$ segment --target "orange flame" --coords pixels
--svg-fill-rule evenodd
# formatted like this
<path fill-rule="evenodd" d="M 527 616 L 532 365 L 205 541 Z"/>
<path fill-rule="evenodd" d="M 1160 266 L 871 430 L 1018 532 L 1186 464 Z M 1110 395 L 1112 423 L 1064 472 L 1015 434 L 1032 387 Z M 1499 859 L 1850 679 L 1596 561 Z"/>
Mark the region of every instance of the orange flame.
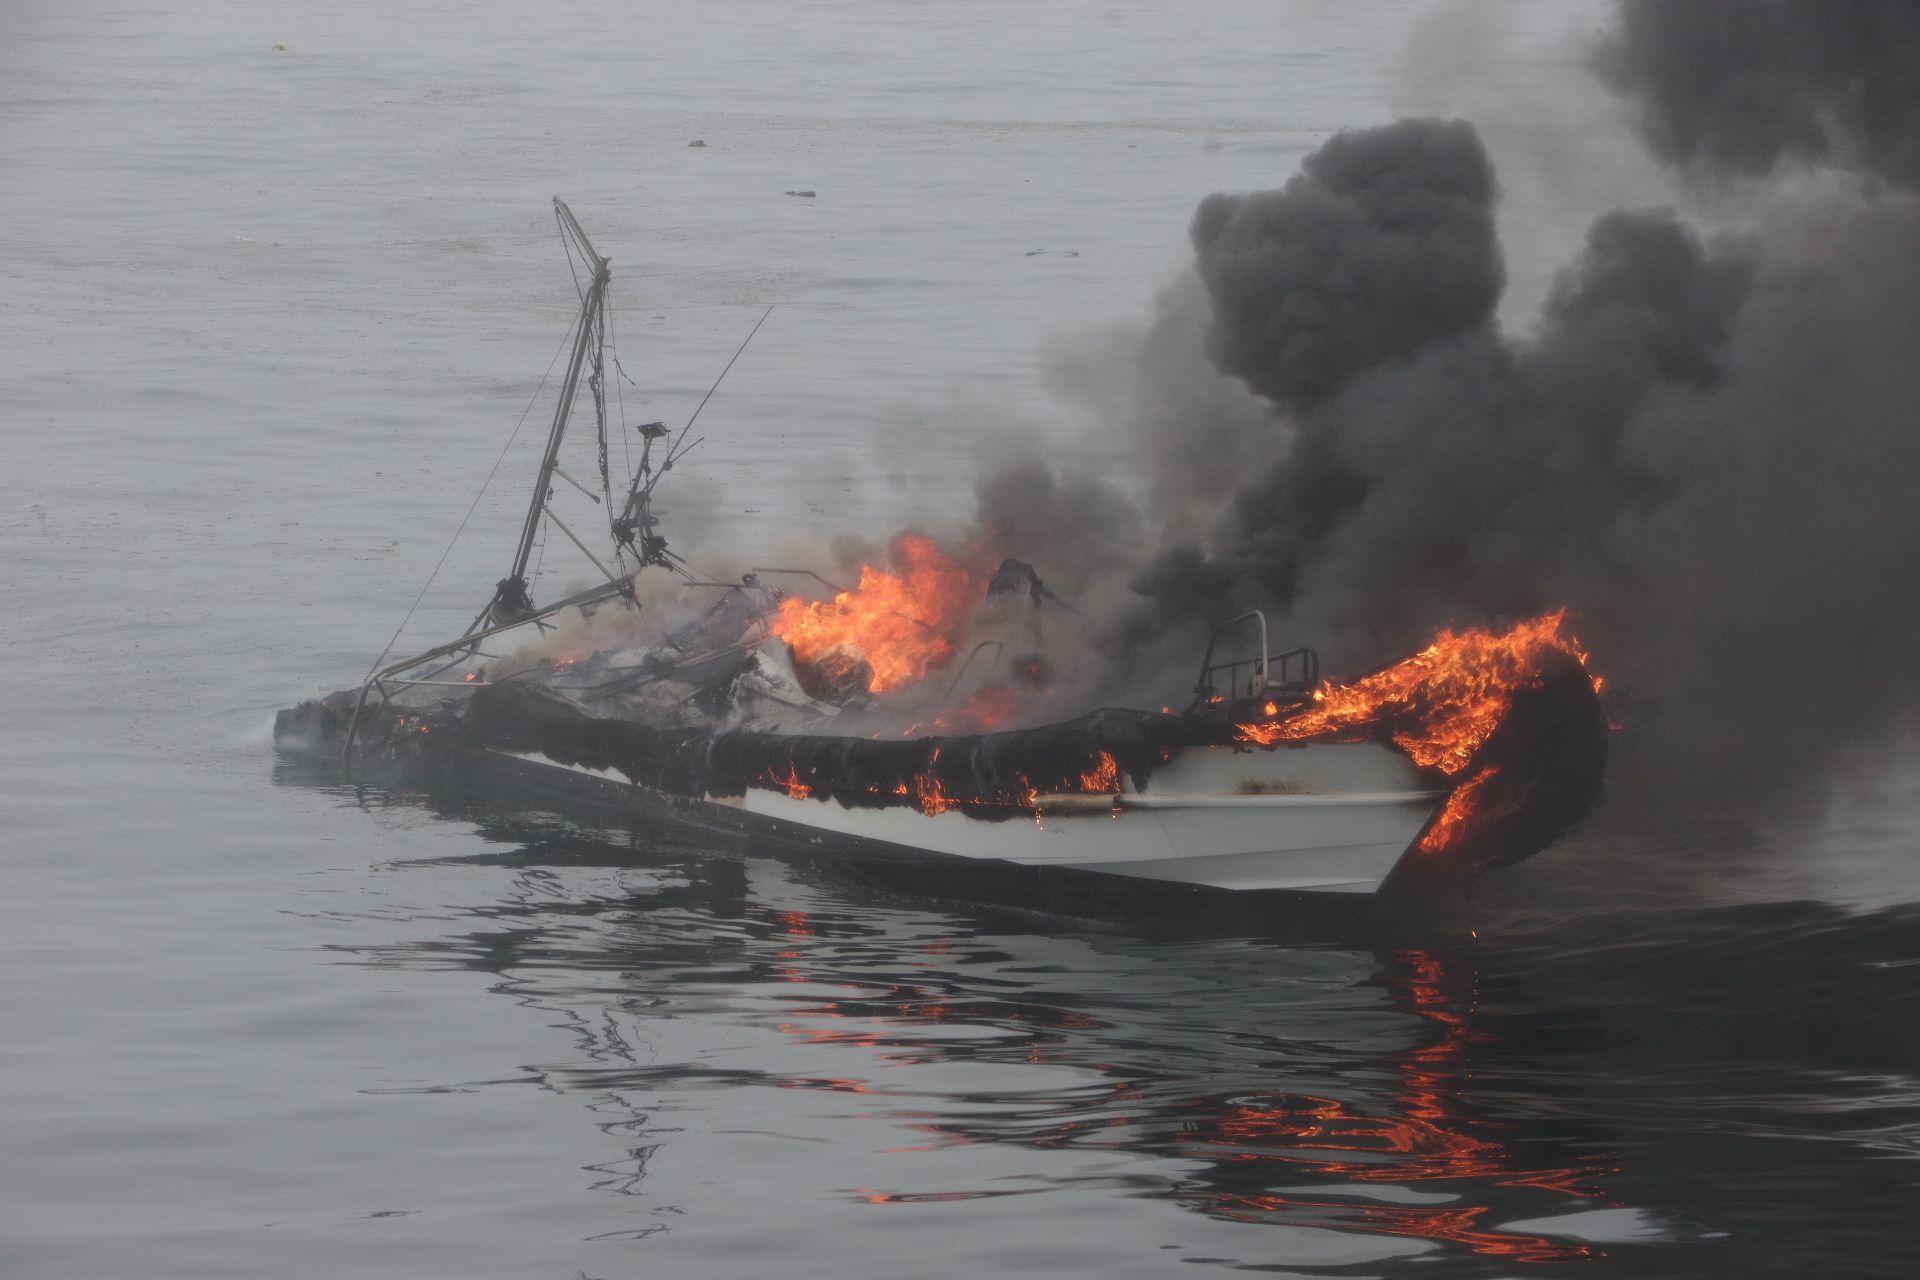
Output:
<path fill-rule="evenodd" d="M 940 780 L 932 771 L 938 763 L 940 751 L 937 747 L 930 760 L 927 773 L 916 775 L 914 779 L 915 798 L 922 812 L 929 816 L 937 815 L 953 808 L 955 802 L 944 794 Z"/>
<path fill-rule="evenodd" d="M 933 816 L 964 805 L 971 807 L 1007 807 L 1036 812 L 1042 807 L 1045 797 L 1026 775 L 1015 773 L 1017 787 L 1009 791 L 982 795 L 949 795 L 937 773 L 942 748 L 936 748 L 929 760 L 926 772 L 913 775 L 911 787 L 912 802 L 926 815 Z M 1121 790 L 1120 764 L 1111 753 L 1100 751 L 1093 754 L 1088 770 L 1063 782 L 1063 790 L 1087 794 L 1118 794 Z M 909 790 L 903 785 L 892 794 L 907 795 Z"/>
<path fill-rule="evenodd" d="M 1515 693 L 1538 682 L 1541 663 L 1552 652 L 1567 654 L 1585 666 L 1589 656 L 1565 627 L 1565 609 L 1516 624 L 1502 633 L 1482 628 L 1441 632 L 1426 649 L 1400 662 L 1344 685 L 1326 681 L 1314 693 L 1311 707 L 1282 713 L 1281 719 L 1236 726 L 1242 739 L 1266 745 L 1352 731 L 1383 722 L 1392 722 L 1391 737 L 1420 766 L 1437 768 L 1450 776 L 1460 773 L 1509 711 Z M 1602 678 L 1589 676 L 1598 693 Z"/>
<path fill-rule="evenodd" d="M 1426 853 L 1440 853 L 1452 847 L 1463 838 L 1470 823 L 1480 808 L 1479 799 L 1486 786 L 1500 771 L 1492 766 L 1483 769 L 1451 792 L 1441 812 L 1418 842 L 1419 849 Z"/>
<path fill-rule="evenodd" d="M 1119 765 L 1114 756 L 1102 750 L 1096 754 L 1094 767 L 1082 774 L 1079 780 L 1081 788 L 1087 794 L 1116 793 L 1120 790 Z"/>
<path fill-rule="evenodd" d="M 790 766 L 787 774 L 784 778 L 770 768 L 766 774 L 767 780 L 785 789 L 790 798 L 799 799 L 807 798 L 813 789 L 801 779 L 796 768 Z"/>
<path fill-rule="evenodd" d="M 790 598 L 782 602 L 772 624 L 772 633 L 789 644 L 800 661 L 813 663 L 834 652 L 851 653 L 867 661 L 873 669 L 872 691 L 884 692 L 924 678 L 928 671 L 950 662 L 956 651 L 952 637 L 984 592 L 984 585 L 968 566 L 926 535 L 909 533 L 896 536 L 887 554 L 892 570 L 866 565 L 861 569 L 859 586 L 827 602 Z"/>

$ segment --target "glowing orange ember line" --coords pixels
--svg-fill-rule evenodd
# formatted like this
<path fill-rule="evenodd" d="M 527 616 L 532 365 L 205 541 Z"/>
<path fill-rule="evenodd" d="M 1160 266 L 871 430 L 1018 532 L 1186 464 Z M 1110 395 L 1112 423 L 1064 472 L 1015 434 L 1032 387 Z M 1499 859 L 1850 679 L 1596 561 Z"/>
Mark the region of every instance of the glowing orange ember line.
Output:
<path fill-rule="evenodd" d="M 1087 794 L 1116 793 L 1120 790 L 1119 765 L 1114 756 L 1106 751 L 1097 752 L 1094 767 L 1082 774 L 1079 780 L 1081 788 Z"/>
<path fill-rule="evenodd" d="M 837 594 L 830 602 L 792 598 L 782 601 L 771 626 L 774 634 L 789 644 L 800 661 L 811 663 L 833 653 L 853 654 L 872 667 L 871 690 L 881 693 L 918 680 L 951 660 L 955 652 L 953 636 L 985 589 L 968 567 L 925 534 L 902 534 L 889 547 L 889 568 L 863 565 L 858 588 Z"/>
<path fill-rule="evenodd" d="M 1480 808 L 1479 796 L 1500 770 L 1490 765 L 1453 790 L 1439 815 L 1418 842 L 1419 849 L 1426 853 L 1440 853 L 1452 847 L 1463 838 L 1470 823 Z"/>
<path fill-rule="evenodd" d="M 776 771 L 769 769 L 766 775 L 767 780 L 785 789 L 790 798 L 799 799 L 807 798 L 813 789 L 801 779 L 796 768 L 790 767 L 785 777 L 780 776 Z"/>
<path fill-rule="evenodd" d="M 1279 719 L 1236 726 L 1242 739 L 1264 745 L 1336 735 L 1388 723 L 1392 740 L 1419 764 L 1453 775 L 1462 771 L 1507 713 L 1518 690 L 1538 685 L 1542 661 L 1557 651 L 1586 665 L 1588 655 L 1566 628 L 1564 608 L 1498 631 L 1476 627 L 1458 632 L 1443 630 L 1427 648 L 1400 662 L 1347 684 L 1323 683 L 1307 708 L 1283 712 Z M 1601 678 L 1589 675 L 1597 693 Z"/>

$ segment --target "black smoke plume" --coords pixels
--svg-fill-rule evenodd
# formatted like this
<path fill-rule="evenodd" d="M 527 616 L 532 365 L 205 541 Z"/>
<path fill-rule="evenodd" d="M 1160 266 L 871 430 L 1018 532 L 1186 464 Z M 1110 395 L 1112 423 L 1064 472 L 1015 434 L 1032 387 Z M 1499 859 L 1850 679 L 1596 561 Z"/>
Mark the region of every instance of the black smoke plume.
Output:
<path fill-rule="evenodd" d="M 1717 173 L 1769 176 L 1790 162 L 1820 162 L 1863 171 L 1910 190 L 1920 186 L 1920 11 L 1910 0 L 1762 0 L 1714 3 L 1691 0 L 1626 0 L 1617 32 L 1601 50 L 1596 63 L 1604 79 L 1636 103 L 1643 140 L 1662 161 Z"/>
<path fill-rule="evenodd" d="M 1491 317 L 1504 281 L 1493 218 L 1495 183 L 1492 165 L 1472 127 L 1464 122 L 1408 121 L 1394 127 L 1339 134 L 1310 156 L 1281 191 L 1237 195 L 1215 194 L 1201 202 L 1190 229 L 1198 268 L 1211 300 L 1214 319 L 1207 350 L 1218 367 L 1284 407 L 1305 408 L 1325 399 L 1362 371 L 1411 354 L 1433 340 L 1479 328 Z"/>
<path fill-rule="evenodd" d="M 1629 103 L 1647 147 L 1698 180 L 1756 183 L 1753 226 L 1739 237 L 1703 235 L 1667 209 L 1602 213 L 1525 336 L 1503 333 L 1495 313 L 1503 282 L 1493 165 L 1468 122 L 1412 119 L 1330 138 L 1279 190 L 1207 197 L 1193 219 L 1194 275 L 1170 290 L 1143 353 L 1148 365 L 1187 370 L 1153 341 L 1190 334 L 1220 372 L 1256 392 L 1263 410 L 1221 421 L 1166 387 L 1136 393 L 1135 452 L 1153 469 L 1138 505 L 1111 495 L 1117 521 L 1100 520 L 1085 482 L 994 479 L 982 484 L 984 522 L 1004 523 L 1008 494 L 1071 490 L 1084 520 L 1052 545 L 1063 563 L 1087 554 L 1110 566 L 1122 546 L 1145 549 L 1103 632 L 1120 681 L 1137 680 L 1191 649 L 1196 625 L 1256 605 L 1349 670 L 1391 657 L 1445 625 L 1504 620 L 1567 604 L 1602 668 L 1623 685 L 1646 771 L 1680 787 L 1753 797 L 1803 795 L 1853 748 L 1869 749 L 1910 723 L 1920 695 L 1913 649 L 1920 598 L 1920 220 L 1910 191 L 1920 174 L 1920 5 L 1682 2 L 1625 3 L 1595 67 Z M 1817 171 L 1840 182 L 1798 182 L 1794 198 L 1772 198 L 1781 180 Z M 1224 452 L 1242 461 L 1231 484 L 1206 462 Z"/>

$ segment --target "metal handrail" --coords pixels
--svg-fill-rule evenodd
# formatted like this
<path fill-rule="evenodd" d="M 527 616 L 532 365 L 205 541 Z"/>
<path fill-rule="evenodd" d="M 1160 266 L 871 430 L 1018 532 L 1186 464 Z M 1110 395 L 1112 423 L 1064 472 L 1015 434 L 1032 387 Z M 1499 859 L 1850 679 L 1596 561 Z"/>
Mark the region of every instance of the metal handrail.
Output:
<path fill-rule="evenodd" d="M 1252 610 L 1221 623 L 1210 635 L 1194 691 L 1196 705 L 1220 698 L 1231 701 L 1256 698 L 1274 689 L 1294 690 L 1309 687 L 1319 680 L 1319 665 L 1316 650 L 1304 646 L 1282 652 L 1270 650 L 1268 622 L 1263 611 Z M 1215 663 L 1213 659 L 1222 637 L 1228 632 L 1249 622 L 1257 623 L 1259 636 L 1258 648 L 1253 657 Z M 1253 668 L 1245 693 L 1240 692 L 1237 672 L 1243 668 Z M 1222 672 L 1229 674 L 1228 686 L 1224 694 L 1214 686 L 1215 677 Z M 1280 670 L 1280 682 L 1274 682 L 1273 672 L 1276 662 Z M 1298 677 L 1293 676 L 1296 663 L 1299 669 Z"/>
<path fill-rule="evenodd" d="M 1230 619 L 1216 626 L 1209 638 L 1195 689 L 1196 700 L 1205 700 L 1215 694 L 1210 680 L 1216 670 L 1236 668 L 1248 664 L 1249 659 L 1233 663 L 1213 664 L 1213 655 L 1223 634 L 1249 621 L 1257 622 L 1259 630 L 1259 645 L 1256 658 L 1252 660 L 1260 669 L 1260 687 L 1265 688 L 1269 674 L 1268 651 L 1269 630 L 1264 611 L 1252 610 Z"/>
<path fill-rule="evenodd" d="M 1318 668 L 1317 653 L 1308 646 L 1270 654 L 1265 659 L 1268 675 L 1264 682 L 1250 682 L 1244 695 L 1228 691 L 1234 697 L 1251 698 L 1270 690 L 1290 691 L 1308 688 L 1318 682 Z M 1260 660 L 1252 658 L 1212 664 L 1206 671 L 1209 681 L 1214 673 L 1235 671 L 1240 668 L 1260 665 Z M 1280 668 L 1280 679 L 1272 679 L 1271 671 L 1276 663 Z M 1291 675 L 1297 662 L 1300 672 L 1297 677 Z"/>

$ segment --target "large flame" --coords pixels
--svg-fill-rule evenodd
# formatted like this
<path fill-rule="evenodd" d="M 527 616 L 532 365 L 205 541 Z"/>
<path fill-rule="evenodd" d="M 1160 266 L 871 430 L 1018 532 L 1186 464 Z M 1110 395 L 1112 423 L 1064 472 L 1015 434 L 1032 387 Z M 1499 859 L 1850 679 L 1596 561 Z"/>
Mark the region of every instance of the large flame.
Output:
<path fill-rule="evenodd" d="M 1236 726 L 1242 738 L 1265 745 L 1341 734 L 1377 725 L 1390 725 L 1390 737 L 1417 763 L 1452 776 L 1461 773 L 1507 713 L 1517 692 L 1539 682 L 1542 662 L 1555 651 L 1587 664 L 1588 655 L 1566 628 L 1564 608 L 1496 632 L 1490 629 L 1443 630 L 1428 647 L 1408 658 L 1347 684 L 1325 682 L 1312 693 L 1312 703 L 1302 708 L 1272 708 L 1273 720 Z M 1590 676 L 1597 693 L 1602 683 L 1598 676 Z"/>
<path fill-rule="evenodd" d="M 1564 608 L 1498 632 L 1478 627 L 1459 632 L 1443 630 L 1427 648 L 1404 660 L 1347 684 L 1323 683 L 1306 706 L 1284 708 L 1269 702 L 1263 709 L 1269 720 L 1236 726 L 1241 738 L 1267 745 L 1383 728 L 1415 762 L 1453 777 L 1460 776 L 1511 709 L 1516 693 L 1540 683 L 1543 665 L 1552 654 L 1567 655 L 1586 667 L 1589 656 L 1566 628 Z M 1417 843 L 1422 853 L 1443 854 L 1463 845 L 1475 824 L 1501 806 L 1498 766 L 1486 765 L 1454 788 Z M 1603 679 L 1587 672 L 1597 694 Z"/>
<path fill-rule="evenodd" d="M 888 551 L 889 567 L 862 566 L 858 588 L 840 593 L 830 601 L 784 599 L 773 621 L 772 632 L 790 645 L 800 662 L 816 663 L 830 657 L 852 655 L 867 662 L 872 668 L 871 690 L 885 692 L 922 679 L 928 671 L 948 663 L 955 654 L 954 636 L 984 592 L 984 581 L 960 557 L 947 553 L 932 537 L 908 532 L 895 538 Z"/>

